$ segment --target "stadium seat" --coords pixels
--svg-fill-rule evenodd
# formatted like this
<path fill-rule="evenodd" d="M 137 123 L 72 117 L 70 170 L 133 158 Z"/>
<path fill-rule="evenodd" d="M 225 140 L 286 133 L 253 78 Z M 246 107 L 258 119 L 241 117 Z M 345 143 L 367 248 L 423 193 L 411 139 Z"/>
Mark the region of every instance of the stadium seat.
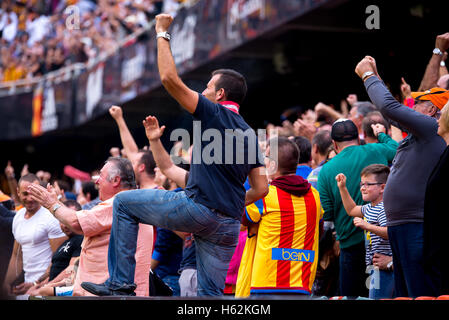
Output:
<path fill-rule="evenodd" d="M 414 299 L 417 300 L 434 300 L 437 298 L 435 297 L 425 296 L 421 296 Z"/>
<path fill-rule="evenodd" d="M 449 300 L 449 295 L 441 295 L 437 297 L 436 300 Z"/>
<path fill-rule="evenodd" d="M 409 297 L 398 297 L 394 298 L 394 300 L 413 300 L 413 298 Z"/>

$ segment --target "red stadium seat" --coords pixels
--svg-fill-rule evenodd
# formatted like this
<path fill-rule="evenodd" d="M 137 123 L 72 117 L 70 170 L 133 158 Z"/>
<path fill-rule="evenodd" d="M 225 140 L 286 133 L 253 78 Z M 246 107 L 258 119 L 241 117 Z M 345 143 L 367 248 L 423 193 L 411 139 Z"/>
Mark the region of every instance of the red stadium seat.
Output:
<path fill-rule="evenodd" d="M 409 297 L 398 297 L 394 298 L 394 300 L 413 300 L 413 298 Z"/>
<path fill-rule="evenodd" d="M 439 296 L 435 299 L 438 300 L 449 300 L 449 295 L 442 295 L 440 296 Z"/>
<path fill-rule="evenodd" d="M 418 297 L 414 300 L 434 300 L 437 298 L 435 297 L 425 296 L 421 296 L 419 297 Z"/>

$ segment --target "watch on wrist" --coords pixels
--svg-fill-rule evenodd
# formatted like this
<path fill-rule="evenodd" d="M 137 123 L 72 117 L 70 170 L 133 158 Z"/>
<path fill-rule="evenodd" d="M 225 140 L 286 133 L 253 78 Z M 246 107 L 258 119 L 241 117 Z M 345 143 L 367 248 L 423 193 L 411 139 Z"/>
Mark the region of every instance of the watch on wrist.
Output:
<path fill-rule="evenodd" d="M 166 31 L 162 32 L 158 32 L 156 36 L 156 39 L 161 37 L 167 40 L 168 41 L 170 41 L 171 37 L 171 35 Z"/>
<path fill-rule="evenodd" d="M 443 56 L 443 52 L 438 48 L 435 48 L 433 51 L 433 55 L 434 54 L 438 55 Z"/>
<path fill-rule="evenodd" d="M 58 203 L 54 204 L 51 208 L 51 210 L 50 210 L 53 215 L 57 212 L 55 211 L 58 210 L 61 206 L 61 204 Z"/>
<path fill-rule="evenodd" d="M 440 67 L 445 67 L 445 61 L 441 61 L 440 63 Z"/>
<path fill-rule="evenodd" d="M 392 270 L 393 265 L 393 261 L 390 261 L 387 265 L 387 269 L 390 270 Z"/>
<path fill-rule="evenodd" d="M 364 73 L 363 72 L 362 79 L 364 82 L 366 78 L 374 74 L 374 72 L 372 71 L 368 71 Z"/>

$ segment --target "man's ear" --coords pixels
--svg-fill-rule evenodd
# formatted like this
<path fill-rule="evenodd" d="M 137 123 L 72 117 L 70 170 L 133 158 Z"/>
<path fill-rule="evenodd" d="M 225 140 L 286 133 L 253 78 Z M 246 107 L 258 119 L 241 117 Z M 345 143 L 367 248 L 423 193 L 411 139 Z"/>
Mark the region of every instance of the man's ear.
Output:
<path fill-rule="evenodd" d="M 436 113 L 438 110 L 439 109 L 435 106 L 433 105 L 429 108 L 428 115 L 433 117 Z"/>
<path fill-rule="evenodd" d="M 120 185 L 121 181 L 121 180 L 120 176 L 115 176 L 112 182 L 114 186 L 114 187 L 118 187 Z"/>
<path fill-rule="evenodd" d="M 138 171 L 140 172 L 144 172 L 145 170 L 145 165 L 146 164 L 142 163 L 138 165 Z"/>
<path fill-rule="evenodd" d="M 216 99 L 217 101 L 221 101 L 225 100 L 225 90 L 222 88 L 221 88 L 216 91 Z"/>
<path fill-rule="evenodd" d="M 380 185 L 381 187 L 381 192 L 383 195 L 384 191 L 385 188 L 386 184 L 386 183 L 384 183 Z"/>
<path fill-rule="evenodd" d="M 338 148 L 338 144 L 333 140 L 332 142 L 333 144 L 335 153 L 338 154 L 339 152 Z"/>

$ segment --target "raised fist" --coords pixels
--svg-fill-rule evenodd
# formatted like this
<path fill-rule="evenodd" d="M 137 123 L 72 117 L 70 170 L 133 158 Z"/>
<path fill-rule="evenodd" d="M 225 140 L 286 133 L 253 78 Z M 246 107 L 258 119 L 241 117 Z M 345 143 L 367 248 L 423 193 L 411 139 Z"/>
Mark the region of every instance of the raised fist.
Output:
<path fill-rule="evenodd" d="M 155 17 L 156 20 L 155 29 L 157 33 L 162 32 L 167 32 L 173 20 L 173 18 L 171 15 L 167 14 L 160 14 Z"/>
<path fill-rule="evenodd" d="M 335 179 L 336 179 L 337 183 L 337 186 L 340 188 L 342 188 L 346 187 L 346 176 L 342 173 L 341 173 L 337 175 Z"/>
<path fill-rule="evenodd" d="M 449 49 L 449 32 L 442 34 L 437 36 L 436 38 L 435 47 L 440 49 L 443 53 L 444 52 Z"/>
<path fill-rule="evenodd" d="M 377 137 L 379 133 L 386 133 L 386 129 L 384 125 L 379 123 L 375 124 L 372 124 L 371 126 L 373 130 L 374 135 Z"/>
<path fill-rule="evenodd" d="M 117 120 L 120 118 L 124 117 L 123 116 L 122 108 L 118 106 L 112 106 L 109 108 L 109 112 L 114 119 Z"/>

